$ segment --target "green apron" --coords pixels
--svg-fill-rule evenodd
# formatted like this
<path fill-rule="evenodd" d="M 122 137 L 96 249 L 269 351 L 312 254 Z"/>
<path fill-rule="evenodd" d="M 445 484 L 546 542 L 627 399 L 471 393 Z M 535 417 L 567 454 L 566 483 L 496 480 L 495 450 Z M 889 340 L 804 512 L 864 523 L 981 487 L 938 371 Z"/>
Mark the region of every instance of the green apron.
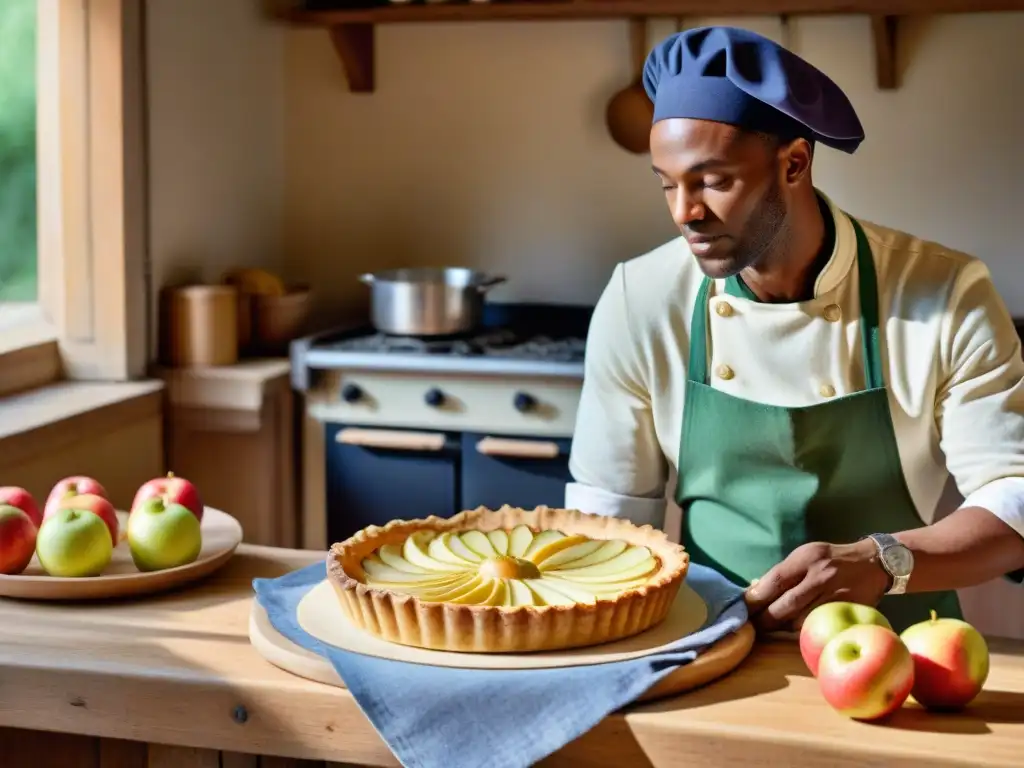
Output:
<path fill-rule="evenodd" d="M 815 405 L 791 408 L 763 404 L 731 395 L 707 385 L 707 317 L 711 280 L 705 276 L 693 311 L 676 498 L 683 511 L 682 541 L 694 562 L 710 566 L 742 585 L 760 577 L 800 545 L 814 541 L 848 544 L 872 533 L 891 533 L 923 526 L 905 483 L 884 381 L 879 335 L 879 308 L 876 273 L 870 248 L 859 223 L 851 219 L 856 233 L 863 350 L 867 389 Z M 886 595 L 878 606 L 897 631 L 928 618 L 933 608 L 941 616 L 962 618 L 957 592 Z"/>

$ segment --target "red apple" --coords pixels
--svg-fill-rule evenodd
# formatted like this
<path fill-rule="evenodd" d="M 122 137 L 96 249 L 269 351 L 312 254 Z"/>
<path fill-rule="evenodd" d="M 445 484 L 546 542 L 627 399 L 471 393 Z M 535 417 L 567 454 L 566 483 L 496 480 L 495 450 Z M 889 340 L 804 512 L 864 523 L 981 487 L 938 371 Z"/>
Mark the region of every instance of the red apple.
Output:
<path fill-rule="evenodd" d="M 78 494 L 72 493 L 62 499 L 60 505 L 55 508 L 52 513 L 48 512 L 43 521 L 47 520 L 59 511 L 71 509 L 89 511 L 94 513 L 103 520 L 110 532 L 113 547 L 116 547 L 119 541 L 119 522 L 113 505 L 104 497 L 92 494 Z"/>
<path fill-rule="evenodd" d="M 816 676 L 821 653 L 826 644 L 839 633 L 854 625 L 876 625 L 892 630 L 891 625 L 883 614 L 873 607 L 849 602 L 836 601 L 822 604 L 809 613 L 802 624 L 799 639 L 800 652 L 805 663 L 812 674 Z"/>
<path fill-rule="evenodd" d="M 20 508 L 5 504 L 0 504 L 0 574 L 11 575 L 19 574 L 27 567 L 35 552 L 37 533 L 37 527 L 31 518 Z"/>
<path fill-rule="evenodd" d="M 131 507 L 132 512 L 145 501 L 154 498 L 159 498 L 166 504 L 178 504 L 187 508 L 201 521 L 203 516 L 204 506 L 196 486 L 186 479 L 178 477 L 169 472 L 166 477 L 158 478 L 149 481 L 140 487 L 136 494 Z"/>
<path fill-rule="evenodd" d="M 106 498 L 108 493 L 99 482 L 92 478 L 84 476 L 72 476 L 59 481 L 50 492 L 45 505 L 43 518 L 45 519 L 62 507 L 63 501 L 68 494 L 83 494 L 94 495 Z"/>
<path fill-rule="evenodd" d="M 37 528 L 42 524 L 42 516 L 35 500 L 28 491 L 23 488 L 11 486 L 0 487 L 0 505 L 8 505 L 20 509 L 28 515 Z"/>
<path fill-rule="evenodd" d="M 818 682 L 824 698 L 836 710 L 851 719 L 869 721 L 884 718 L 901 707 L 909 696 L 914 683 L 914 662 L 908 649 L 894 631 L 876 624 L 861 624 L 847 628 L 831 639 L 821 653 L 818 669 Z"/>
<path fill-rule="evenodd" d="M 901 638 L 910 651 L 915 667 L 915 679 L 912 696 L 922 706 L 935 710 L 956 710 L 965 707 L 980 693 L 989 674 L 989 653 L 987 644 L 982 634 L 966 621 L 949 618 L 939 618 L 933 610 L 930 619 L 911 626 L 902 633 Z"/>

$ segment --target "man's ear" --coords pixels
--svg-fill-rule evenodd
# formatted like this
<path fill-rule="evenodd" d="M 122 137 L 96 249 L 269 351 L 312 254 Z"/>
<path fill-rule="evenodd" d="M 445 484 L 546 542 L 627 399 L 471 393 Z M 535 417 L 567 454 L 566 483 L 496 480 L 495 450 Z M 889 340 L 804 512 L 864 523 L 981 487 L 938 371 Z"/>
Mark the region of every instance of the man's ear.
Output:
<path fill-rule="evenodd" d="M 810 143 L 804 138 L 798 138 L 780 148 L 781 158 L 781 164 L 784 171 L 785 184 L 796 185 L 809 175 L 813 158 L 813 149 Z"/>

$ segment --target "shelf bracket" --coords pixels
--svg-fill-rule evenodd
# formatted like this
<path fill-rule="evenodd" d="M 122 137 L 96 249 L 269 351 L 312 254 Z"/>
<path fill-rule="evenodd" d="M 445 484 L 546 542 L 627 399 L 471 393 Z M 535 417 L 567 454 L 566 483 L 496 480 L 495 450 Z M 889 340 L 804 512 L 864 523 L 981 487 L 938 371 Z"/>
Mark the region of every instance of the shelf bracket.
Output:
<path fill-rule="evenodd" d="M 345 23 L 329 26 L 329 32 L 334 49 L 344 68 L 350 92 L 357 93 L 372 93 L 375 87 L 374 68 L 375 52 L 374 39 L 374 25 L 370 23 Z"/>
<path fill-rule="evenodd" d="M 890 15 L 873 15 L 871 19 L 875 56 L 876 78 L 877 85 L 880 90 L 893 90 L 897 88 L 896 42 L 897 38 L 899 17 Z"/>

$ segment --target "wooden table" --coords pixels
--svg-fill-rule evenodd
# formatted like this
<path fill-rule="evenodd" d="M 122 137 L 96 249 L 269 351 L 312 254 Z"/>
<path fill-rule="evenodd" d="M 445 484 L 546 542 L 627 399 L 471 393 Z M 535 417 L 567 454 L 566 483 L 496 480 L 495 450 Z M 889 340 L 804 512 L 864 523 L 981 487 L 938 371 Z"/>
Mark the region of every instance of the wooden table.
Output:
<path fill-rule="evenodd" d="M 116 604 L 62 605 L 0 602 L 0 765 L 17 767 L 134 768 L 243 768 L 333 764 L 398 765 L 346 691 L 300 680 L 267 664 L 249 645 L 247 631 L 252 578 L 278 575 L 320 559 L 319 553 L 242 545 L 232 563 L 204 583 L 175 594 Z M 729 677 L 698 691 L 611 717 L 540 765 L 611 768 L 677 765 L 746 767 L 756 765 L 844 768 L 860 766 L 1021 766 L 1024 762 L 1024 643 L 992 643 L 993 663 L 987 689 L 966 714 L 940 716 L 905 707 L 887 726 L 860 724 L 835 715 L 822 700 L 791 641 L 762 642 L 743 666 Z"/>

